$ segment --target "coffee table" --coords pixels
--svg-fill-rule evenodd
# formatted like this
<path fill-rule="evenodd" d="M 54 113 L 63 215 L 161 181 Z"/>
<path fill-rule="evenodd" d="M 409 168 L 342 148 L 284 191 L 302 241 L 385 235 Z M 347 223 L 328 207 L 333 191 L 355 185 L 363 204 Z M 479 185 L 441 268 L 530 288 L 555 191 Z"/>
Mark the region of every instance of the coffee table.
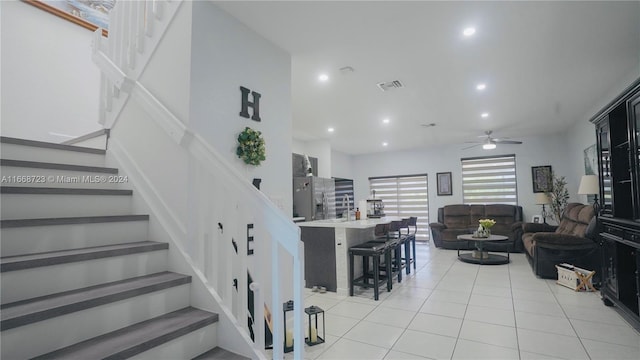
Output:
<path fill-rule="evenodd" d="M 469 242 L 473 242 L 476 248 L 477 249 L 470 253 L 460 253 L 460 249 L 458 249 L 458 259 L 464 262 L 485 265 L 489 265 L 506 264 L 510 262 L 509 252 L 507 248 L 507 256 L 489 253 L 483 249 L 485 242 L 495 242 L 506 241 L 510 238 L 506 236 L 498 235 L 491 235 L 486 238 L 473 237 L 472 234 L 457 235 L 457 240 L 465 240 Z"/>

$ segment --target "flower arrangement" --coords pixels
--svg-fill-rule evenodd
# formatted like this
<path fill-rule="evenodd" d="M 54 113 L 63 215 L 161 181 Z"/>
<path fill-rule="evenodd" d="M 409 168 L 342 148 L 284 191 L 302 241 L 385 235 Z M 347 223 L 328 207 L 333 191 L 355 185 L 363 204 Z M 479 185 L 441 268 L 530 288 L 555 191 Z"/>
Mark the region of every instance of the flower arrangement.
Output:
<path fill-rule="evenodd" d="M 494 225 L 496 224 L 495 220 L 491 219 L 480 219 L 479 222 L 480 226 L 483 228 L 488 230 L 489 229 Z"/>
<path fill-rule="evenodd" d="M 247 127 L 238 135 L 238 145 L 236 151 L 237 156 L 247 164 L 254 165 L 256 166 L 266 159 L 265 141 L 261 136 L 261 132 Z"/>
<path fill-rule="evenodd" d="M 478 229 L 474 232 L 473 236 L 476 237 L 482 238 L 486 238 L 490 237 L 491 233 L 490 232 L 490 228 L 496 223 L 495 220 L 491 219 L 480 219 Z"/>

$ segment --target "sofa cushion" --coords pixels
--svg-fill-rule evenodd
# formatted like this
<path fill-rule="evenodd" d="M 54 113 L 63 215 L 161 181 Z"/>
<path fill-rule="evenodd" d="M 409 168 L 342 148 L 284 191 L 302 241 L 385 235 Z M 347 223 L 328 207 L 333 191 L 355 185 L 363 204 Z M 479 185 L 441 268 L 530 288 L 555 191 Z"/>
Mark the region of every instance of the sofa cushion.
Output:
<path fill-rule="evenodd" d="M 580 237 L 585 237 L 586 231 L 592 218 L 594 217 L 594 208 L 590 205 L 584 205 L 576 203 L 572 203 L 567 205 L 563 218 L 556 230 L 556 234 L 573 235 Z"/>
<path fill-rule="evenodd" d="M 448 205 L 444 207 L 444 223 L 448 229 L 468 229 L 470 226 L 469 205 Z"/>

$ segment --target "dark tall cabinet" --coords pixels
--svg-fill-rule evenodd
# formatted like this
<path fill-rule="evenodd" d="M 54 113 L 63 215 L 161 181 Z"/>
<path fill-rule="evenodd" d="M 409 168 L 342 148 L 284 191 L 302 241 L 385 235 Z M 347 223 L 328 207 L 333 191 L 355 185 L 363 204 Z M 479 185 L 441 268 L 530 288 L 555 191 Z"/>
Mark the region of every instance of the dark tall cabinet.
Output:
<path fill-rule="evenodd" d="M 601 296 L 606 305 L 615 305 L 624 318 L 636 328 L 640 330 L 640 78 L 617 98 L 592 118 L 591 122 L 595 123 L 597 139 L 601 205 L 600 216 L 600 240 L 602 244 L 602 277 Z"/>

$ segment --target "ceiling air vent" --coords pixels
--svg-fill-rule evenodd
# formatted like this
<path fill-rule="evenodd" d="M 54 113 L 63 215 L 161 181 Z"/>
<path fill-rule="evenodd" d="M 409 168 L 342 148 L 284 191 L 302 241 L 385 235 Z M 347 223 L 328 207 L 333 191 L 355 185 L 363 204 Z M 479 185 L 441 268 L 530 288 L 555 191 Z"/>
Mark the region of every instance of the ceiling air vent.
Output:
<path fill-rule="evenodd" d="M 383 91 L 388 91 L 397 88 L 402 88 L 405 86 L 398 80 L 394 80 L 394 81 L 378 83 L 377 86 L 379 88 Z"/>

